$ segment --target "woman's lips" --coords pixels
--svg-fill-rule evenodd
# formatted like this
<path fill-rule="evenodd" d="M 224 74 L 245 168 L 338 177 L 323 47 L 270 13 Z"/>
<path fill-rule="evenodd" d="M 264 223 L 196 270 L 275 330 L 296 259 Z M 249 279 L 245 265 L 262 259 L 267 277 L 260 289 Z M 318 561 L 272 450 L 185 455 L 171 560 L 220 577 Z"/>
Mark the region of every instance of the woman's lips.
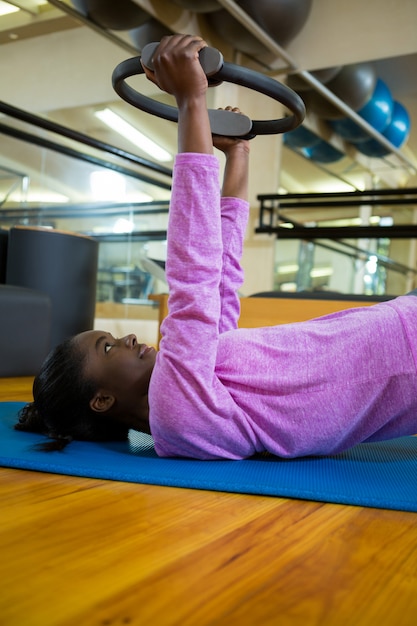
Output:
<path fill-rule="evenodd" d="M 147 353 L 154 350 L 155 349 L 151 346 L 147 346 L 146 344 L 142 344 L 140 348 L 139 354 L 139 358 L 143 358 Z"/>

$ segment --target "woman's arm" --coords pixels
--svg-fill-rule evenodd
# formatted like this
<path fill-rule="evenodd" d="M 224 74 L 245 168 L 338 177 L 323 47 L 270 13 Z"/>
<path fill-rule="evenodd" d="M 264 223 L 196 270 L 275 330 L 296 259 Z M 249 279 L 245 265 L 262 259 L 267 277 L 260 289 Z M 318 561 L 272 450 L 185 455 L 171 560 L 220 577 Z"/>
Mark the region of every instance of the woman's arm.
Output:
<path fill-rule="evenodd" d="M 145 75 L 163 90 L 175 97 L 178 109 L 178 152 L 191 152 L 213 154 L 211 131 L 207 108 L 206 95 L 208 85 L 207 78 L 199 61 L 199 51 L 207 45 L 201 37 L 189 35 L 175 35 L 170 37 L 164 37 L 155 52 L 153 59 L 154 72 L 144 66 Z"/>
<path fill-rule="evenodd" d="M 166 268 L 169 287 L 168 314 L 161 326 L 162 340 L 149 386 L 150 426 L 157 452 L 161 455 L 209 458 L 224 456 L 223 447 L 232 448 L 236 430 L 224 432 L 222 425 L 240 411 L 228 389 L 222 384 L 217 374 L 220 329 L 224 326 L 222 319 L 222 284 L 225 271 L 223 237 L 226 215 L 230 224 L 229 251 L 236 248 L 236 232 L 241 243 L 240 233 L 245 229 L 238 226 L 245 221 L 244 213 L 236 210 L 246 201 L 236 198 L 225 198 L 221 207 L 218 160 L 213 153 L 213 145 L 205 98 L 207 82 L 197 57 L 197 51 L 204 45 L 199 38 L 175 36 L 167 41 L 177 43 L 172 48 L 164 46 L 156 51 L 154 82 L 176 96 L 179 110 L 179 151 L 175 159 L 168 227 Z M 229 180 L 233 187 L 240 184 L 235 152 L 229 167 Z M 248 455 L 253 452 L 253 432 L 244 426 Z"/>
<path fill-rule="evenodd" d="M 214 135 L 213 138 L 213 146 L 225 154 L 226 160 L 223 179 L 222 194 L 223 197 L 230 197 L 239 198 L 246 201 L 248 200 L 249 157 L 250 149 L 249 141 L 244 139 Z M 240 114 L 240 108 L 228 106 L 225 110 L 234 112 L 236 114 Z"/>
<path fill-rule="evenodd" d="M 170 358 L 192 359 L 194 373 L 204 368 L 205 376 L 213 372 L 216 357 L 220 308 L 219 286 L 222 269 L 222 247 L 219 185 L 218 174 L 218 160 L 213 154 L 213 145 L 206 100 L 207 80 L 198 58 L 198 53 L 206 44 L 201 38 L 187 35 L 175 35 L 162 39 L 153 56 L 154 71 L 145 70 L 147 77 L 164 90 L 175 96 L 179 112 L 178 133 L 179 152 L 176 156 L 174 168 L 168 227 L 166 272 L 169 288 L 169 314 L 161 327 L 160 364 Z"/>
<path fill-rule="evenodd" d="M 162 40 L 155 53 L 153 60 L 154 73 L 144 67 L 146 75 L 162 89 L 174 95 L 177 101 L 179 121 L 178 128 L 178 152 L 187 152 L 213 154 L 213 145 L 225 154 L 226 162 L 223 180 L 222 196 L 229 199 L 222 199 L 221 214 L 221 227 L 223 251 L 219 285 L 220 308 L 217 332 L 221 333 L 236 327 L 240 313 L 238 291 L 243 281 L 243 272 L 240 266 L 244 233 L 247 220 L 248 208 L 247 203 L 248 183 L 249 142 L 245 140 L 217 136 L 212 138 L 206 103 L 207 80 L 199 62 L 198 53 L 205 45 L 201 38 L 187 35 L 178 35 Z M 177 248 L 176 256 L 186 257 L 185 249 L 179 250 L 181 244 L 189 248 L 191 242 L 178 231 L 172 218 L 170 227 L 171 233 L 175 231 L 175 244 L 171 236 L 171 248 Z M 215 258 L 215 246 L 213 246 L 210 262 L 212 278 L 216 275 Z M 217 210 L 215 196 L 211 191 L 210 195 L 212 203 L 210 214 Z M 208 237 L 209 229 L 197 233 L 194 227 L 194 237 Z M 188 198 L 189 204 L 193 195 L 195 201 L 197 196 L 195 186 Z M 183 264 L 188 263 L 190 270 L 196 259 L 187 261 L 183 257 Z M 174 185 L 174 205 L 179 186 Z M 239 108 L 226 107 L 239 115 Z M 167 264 L 168 279 L 172 275 Z M 174 303 L 171 297 L 171 312 Z M 202 216 L 197 223 L 201 226 Z"/>
<path fill-rule="evenodd" d="M 243 248 L 243 243 L 248 217 L 249 206 L 247 201 L 248 193 L 249 141 L 237 138 L 214 136 L 213 141 L 214 146 L 225 154 L 226 160 L 223 179 L 221 207 L 222 240 L 223 244 L 223 267 L 219 289 L 221 301 L 221 308 L 219 324 L 219 332 L 222 333 L 237 327 L 240 314 L 240 307 L 239 290 L 243 284 L 244 274 L 240 264 Z M 240 114 L 239 108 L 226 107 L 230 110 Z"/>

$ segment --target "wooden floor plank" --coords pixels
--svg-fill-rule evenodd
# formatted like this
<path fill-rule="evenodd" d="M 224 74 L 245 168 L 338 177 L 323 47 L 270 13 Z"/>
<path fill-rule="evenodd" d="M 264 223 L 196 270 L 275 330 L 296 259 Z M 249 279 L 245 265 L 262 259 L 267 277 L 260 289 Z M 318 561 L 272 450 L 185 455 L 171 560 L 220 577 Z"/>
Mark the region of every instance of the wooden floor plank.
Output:
<path fill-rule="evenodd" d="M 33 400 L 32 391 L 33 377 L 23 377 L 19 378 L 0 378 L 0 401 L 22 401 L 29 402 Z"/>

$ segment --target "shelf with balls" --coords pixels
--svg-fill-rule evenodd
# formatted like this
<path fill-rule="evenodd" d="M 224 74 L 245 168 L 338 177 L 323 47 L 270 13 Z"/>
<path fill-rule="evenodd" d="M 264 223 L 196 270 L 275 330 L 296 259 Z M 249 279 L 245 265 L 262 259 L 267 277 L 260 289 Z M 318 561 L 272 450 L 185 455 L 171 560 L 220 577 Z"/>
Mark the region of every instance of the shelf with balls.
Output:
<path fill-rule="evenodd" d="M 380 171 L 380 163 L 375 164 L 375 160 L 388 159 L 388 170 L 397 170 L 402 181 L 407 172 L 415 173 L 415 162 L 400 149 L 406 144 L 410 129 L 410 117 L 405 105 L 393 99 L 389 86 L 377 74 L 371 63 L 359 63 L 310 72 L 303 71 L 285 48 L 304 28 L 312 11 L 313 0 L 165 0 L 120 0 L 117 4 L 110 0 L 69 0 L 75 9 L 88 21 L 103 30 L 104 34 L 117 32 L 126 47 L 126 38 L 138 52 L 149 42 L 158 41 L 165 35 L 175 32 L 200 32 L 213 45 L 237 52 L 241 63 L 281 78 L 287 74 L 287 84 L 300 94 L 306 104 L 307 116 L 304 126 L 284 135 L 284 144 L 315 163 L 327 165 L 342 160 L 346 155 L 371 173 L 376 168 Z M 388 183 L 393 184 L 392 172 L 388 172 Z"/>

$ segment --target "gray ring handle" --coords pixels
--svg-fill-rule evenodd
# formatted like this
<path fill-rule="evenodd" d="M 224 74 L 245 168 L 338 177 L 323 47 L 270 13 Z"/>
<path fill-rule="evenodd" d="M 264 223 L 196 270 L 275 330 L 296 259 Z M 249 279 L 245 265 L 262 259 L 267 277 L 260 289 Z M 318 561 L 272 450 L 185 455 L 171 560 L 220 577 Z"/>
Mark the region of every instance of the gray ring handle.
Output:
<path fill-rule="evenodd" d="M 223 61 L 223 56 L 216 48 L 205 47 L 200 52 L 200 62 L 208 78 L 209 86 L 215 86 L 223 82 L 230 82 L 254 90 L 283 104 L 288 108 L 291 114 L 282 118 L 271 120 L 252 120 L 247 116 L 229 111 L 209 109 L 209 115 L 212 133 L 220 135 L 238 137 L 250 139 L 258 135 L 263 135 L 283 133 L 293 130 L 301 124 L 305 116 L 305 109 L 304 102 L 298 94 L 288 87 L 269 77 L 249 69 Z M 170 121 L 178 122 L 178 111 L 176 107 L 164 104 L 141 94 L 126 83 L 126 78 L 145 73 L 141 64 L 141 58 L 146 66 L 152 68 L 152 56 L 159 42 L 153 42 L 145 46 L 142 51 L 142 57 L 134 57 L 121 62 L 113 71 L 112 80 L 113 88 L 120 97 L 133 106 L 151 114 Z"/>

